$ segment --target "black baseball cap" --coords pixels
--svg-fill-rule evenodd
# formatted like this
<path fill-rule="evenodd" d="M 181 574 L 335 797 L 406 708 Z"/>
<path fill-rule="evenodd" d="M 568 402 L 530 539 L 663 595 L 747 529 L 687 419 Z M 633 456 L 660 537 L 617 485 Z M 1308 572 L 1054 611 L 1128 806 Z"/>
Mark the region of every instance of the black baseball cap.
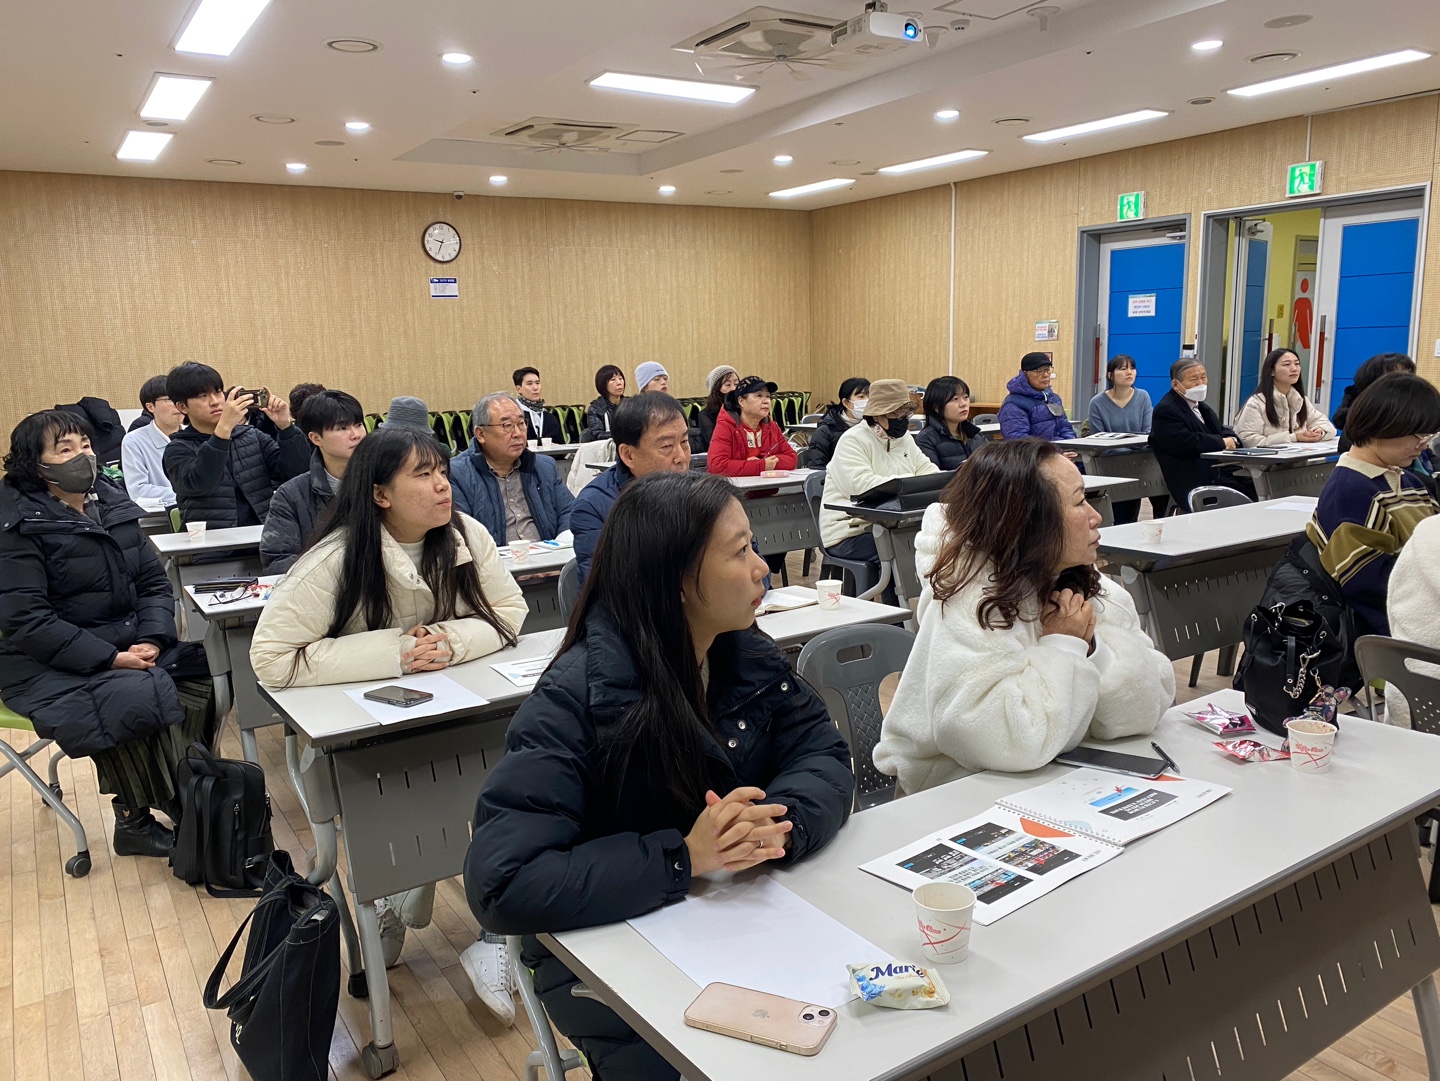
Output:
<path fill-rule="evenodd" d="M 773 382 L 768 382 L 753 374 L 742 379 L 731 393 L 735 399 L 745 395 L 757 392 L 763 389 L 774 395 L 778 390 L 778 385 Z"/>
<path fill-rule="evenodd" d="M 1047 354 L 1043 352 L 1029 352 L 1023 356 L 1020 365 L 1021 371 L 1037 371 L 1054 365 L 1053 359 Z"/>

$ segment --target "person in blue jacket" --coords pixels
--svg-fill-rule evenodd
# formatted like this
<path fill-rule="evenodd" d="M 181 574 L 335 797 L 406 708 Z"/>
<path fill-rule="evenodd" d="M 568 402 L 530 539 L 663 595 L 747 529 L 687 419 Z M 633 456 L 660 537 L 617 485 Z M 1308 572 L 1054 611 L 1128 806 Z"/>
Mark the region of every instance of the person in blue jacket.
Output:
<path fill-rule="evenodd" d="M 997 415 L 1002 437 L 1008 440 L 1036 436 L 1051 441 L 1075 438 L 1076 434 L 1068 419 L 1061 397 L 1051 389 L 1054 372 L 1053 360 L 1043 352 L 1029 352 L 1022 358 L 1020 372 L 1007 383 L 1007 395 Z"/>
<path fill-rule="evenodd" d="M 617 501 L 560 651 L 508 727 L 505 754 L 488 775 L 478 798 L 463 878 L 470 907 L 487 931 L 522 936 L 521 962 L 534 972 L 534 986 L 553 1023 L 583 1051 L 596 1078 L 605 1081 L 673 1081 L 678 1072 L 607 1006 L 570 994 L 578 979 L 533 936 L 624 921 L 686 896 L 699 876 L 801 860 L 829 843 L 850 814 L 854 782 L 850 754 L 818 695 L 794 673 L 779 646 L 755 627 L 754 609 L 763 596 L 766 563 L 751 550 L 749 520 L 726 479 L 688 473 L 652 475 L 629 485 Z"/>
<path fill-rule="evenodd" d="M 520 539 L 535 541 L 552 540 L 569 528 L 574 499 L 552 458 L 532 452 L 526 445 L 526 423 L 518 404 L 506 393 L 494 393 L 479 399 L 472 414 L 472 440 L 470 446 L 450 461 L 450 476 L 456 508 L 481 522 L 498 546 Z"/>

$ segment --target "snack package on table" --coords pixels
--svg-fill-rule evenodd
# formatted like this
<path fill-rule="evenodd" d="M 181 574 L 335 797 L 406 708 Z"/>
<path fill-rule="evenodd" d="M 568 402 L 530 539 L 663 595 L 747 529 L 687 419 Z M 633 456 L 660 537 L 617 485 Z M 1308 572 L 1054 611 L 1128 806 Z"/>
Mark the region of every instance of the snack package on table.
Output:
<path fill-rule="evenodd" d="M 946 1005 L 951 997 L 936 973 L 932 970 L 891 960 L 869 964 L 853 964 L 847 966 L 852 982 L 852 995 L 874 1006 L 903 1010 L 932 1008 Z"/>
<path fill-rule="evenodd" d="M 1235 736 L 1255 732 L 1257 727 L 1247 713 L 1230 711 L 1207 703 L 1202 709 L 1184 714 L 1215 735 L 1225 736 Z"/>

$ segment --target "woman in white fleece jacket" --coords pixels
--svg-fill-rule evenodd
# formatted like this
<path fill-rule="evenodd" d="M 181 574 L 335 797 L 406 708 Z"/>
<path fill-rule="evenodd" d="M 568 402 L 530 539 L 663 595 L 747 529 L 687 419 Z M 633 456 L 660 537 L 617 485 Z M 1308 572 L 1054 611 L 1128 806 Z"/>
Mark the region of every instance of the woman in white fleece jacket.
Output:
<path fill-rule="evenodd" d="M 1046 440 L 1024 439 L 986 444 L 963 465 L 939 502 L 928 508 L 916 546 L 917 570 L 924 583 L 918 611 L 919 632 L 873 754 L 875 765 L 911 794 L 981 769 L 1020 772 L 1036 769 L 1087 737 L 1109 739 L 1151 732 L 1175 696 L 1172 664 L 1151 645 L 1128 594 L 1096 571 L 1100 516 L 1085 500 L 1083 479 L 1074 465 Z"/>
<path fill-rule="evenodd" d="M 1388 584 L 1387 607 L 1391 634 L 1394 638 L 1433 648 L 1440 648 L 1440 514 L 1421 521 L 1402 548 L 1393 568 Z M 1404 727 L 1411 727 L 1410 707 L 1395 685 L 1387 685 L 1385 718 L 1388 723 Z M 1440 668 L 1423 662 L 1413 662 L 1408 666 L 1420 674 L 1440 676 Z"/>

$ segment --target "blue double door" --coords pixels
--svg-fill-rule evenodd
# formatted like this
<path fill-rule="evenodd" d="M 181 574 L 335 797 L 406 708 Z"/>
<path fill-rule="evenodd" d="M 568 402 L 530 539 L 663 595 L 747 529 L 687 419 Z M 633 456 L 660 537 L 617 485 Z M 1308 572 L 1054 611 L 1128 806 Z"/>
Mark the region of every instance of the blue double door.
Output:
<path fill-rule="evenodd" d="M 1104 363 L 1119 353 L 1134 357 L 1137 370 L 1136 388 L 1146 390 L 1154 403 L 1170 389 L 1169 367 L 1179 358 L 1182 345 L 1185 260 L 1185 244 L 1161 240 L 1149 245 L 1111 248 L 1108 253 L 1109 263 L 1106 330 L 1100 389 L 1104 388 Z M 1077 403 L 1077 416 L 1085 404 Z"/>
<path fill-rule="evenodd" d="M 1410 347 L 1420 220 L 1417 216 L 1340 226 L 1341 243 L 1329 380 L 1331 409 L 1338 405 L 1346 387 L 1353 382 L 1356 369 L 1368 358 L 1379 353 L 1407 353 Z"/>

